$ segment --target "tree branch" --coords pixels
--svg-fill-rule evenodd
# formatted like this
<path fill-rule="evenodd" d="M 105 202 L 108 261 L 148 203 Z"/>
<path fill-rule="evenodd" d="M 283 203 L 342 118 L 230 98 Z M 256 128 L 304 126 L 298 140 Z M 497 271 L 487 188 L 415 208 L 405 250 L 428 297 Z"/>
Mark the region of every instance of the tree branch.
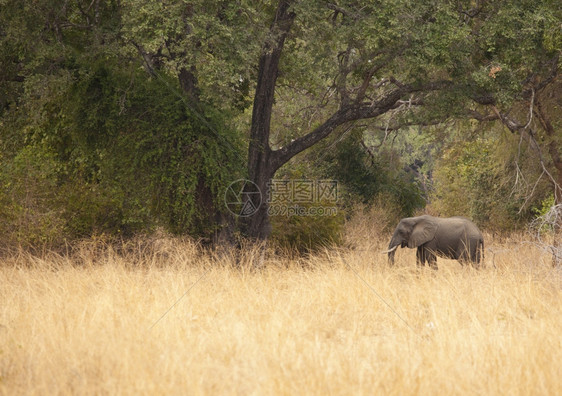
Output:
<path fill-rule="evenodd" d="M 151 75 L 155 76 L 156 74 L 153 59 L 153 57 L 147 52 L 146 51 L 143 46 L 139 44 L 132 40 L 131 39 L 131 43 L 137 50 L 142 57 L 144 61 L 144 67 L 147 72 Z"/>
<path fill-rule="evenodd" d="M 450 85 L 451 81 L 438 81 L 418 86 L 403 84 L 393 79 L 391 79 L 398 87 L 391 91 L 377 101 L 369 103 L 363 103 L 342 108 L 334 114 L 322 124 L 309 133 L 301 137 L 294 140 L 287 145 L 275 151 L 271 152 L 271 162 L 274 169 L 279 168 L 293 157 L 328 136 L 339 126 L 351 121 L 374 118 L 379 116 L 404 104 L 401 100 L 404 95 L 410 94 L 416 92 L 438 90 Z"/>
<path fill-rule="evenodd" d="M 562 156 L 560 152 L 560 148 L 555 139 L 555 131 L 554 127 L 547 116 L 542 106 L 541 102 L 537 100 L 536 105 L 535 111 L 540 123 L 548 136 L 549 136 L 550 140 L 548 144 L 548 149 L 554 165 L 559 172 L 562 172 Z"/>
<path fill-rule="evenodd" d="M 528 89 L 524 90 L 522 94 L 523 99 L 527 99 L 531 96 L 536 92 L 540 92 L 542 90 L 546 87 L 557 78 L 558 74 L 560 53 L 557 53 L 554 57 L 544 64 L 544 66 L 550 65 L 550 71 L 547 77 L 545 78 L 537 84 Z"/>
<path fill-rule="evenodd" d="M 337 18 L 338 14 L 342 14 L 344 16 L 352 18 L 353 20 L 357 20 L 361 17 L 357 14 L 343 8 L 335 4 L 329 3 L 325 6 L 329 9 L 334 11 L 333 21 L 334 19 L 334 22 Z"/>
<path fill-rule="evenodd" d="M 468 117 L 472 118 L 480 122 L 487 122 L 494 121 L 499 119 L 499 117 L 496 113 L 486 114 L 484 115 L 475 110 L 468 110 L 467 113 Z"/>

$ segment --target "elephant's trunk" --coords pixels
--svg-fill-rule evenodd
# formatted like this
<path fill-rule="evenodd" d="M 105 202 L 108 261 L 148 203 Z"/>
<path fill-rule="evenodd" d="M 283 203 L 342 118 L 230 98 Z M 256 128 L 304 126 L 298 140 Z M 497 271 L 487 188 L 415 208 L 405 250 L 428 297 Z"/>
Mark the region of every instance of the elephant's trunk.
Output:
<path fill-rule="evenodd" d="M 388 254 L 388 261 L 390 265 L 393 265 L 394 263 L 394 257 L 396 250 L 400 244 L 395 242 L 394 238 L 393 238 L 390 243 L 388 248 L 389 249 L 381 253 L 386 254 Z"/>
<path fill-rule="evenodd" d="M 397 245 L 393 250 L 388 253 L 388 261 L 390 265 L 394 265 L 394 257 Z"/>
<path fill-rule="evenodd" d="M 400 237 L 398 235 L 398 230 L 395 230 L 393 235 L 392 236 L 388 245 L 388 250 L 383 251 L 383 255 L 388 253 L 388 263 L 391 265 L 395 264 L 394 263 L 394 255 L 396 252 L 396 250 L 401 243 Z"/>

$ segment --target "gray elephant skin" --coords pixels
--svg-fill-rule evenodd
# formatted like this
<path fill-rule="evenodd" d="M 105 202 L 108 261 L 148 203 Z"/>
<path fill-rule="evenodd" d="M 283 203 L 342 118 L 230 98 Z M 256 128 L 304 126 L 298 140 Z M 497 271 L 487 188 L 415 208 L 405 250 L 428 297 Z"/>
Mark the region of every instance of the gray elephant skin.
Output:
<path fill-rule="evenodd" d="M 400 221 L 394 232 L 387 251 L 382 253 L 388 253 L 389 264 L 394 264 L 394 255 L 398 247 L 417 248 L 416 256 L 418 265 L 423 265 L 427 262 L 431 268 L 437 269 L 437 256 L 445 258 L 456 259 L 462 264 L 469 263 L 478 268 L 483 257 L 484 251 L 484 245 L 482 233 L 474 223 L 466 218 L 460 217 L 440 218 L 427 215 L 405 218 Z"/>

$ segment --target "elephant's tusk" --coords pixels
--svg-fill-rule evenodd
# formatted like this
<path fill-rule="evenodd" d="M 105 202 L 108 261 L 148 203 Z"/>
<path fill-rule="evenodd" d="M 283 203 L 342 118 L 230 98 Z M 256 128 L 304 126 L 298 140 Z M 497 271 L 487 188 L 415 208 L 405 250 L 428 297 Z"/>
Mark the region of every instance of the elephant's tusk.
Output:
<path fill-rule="evenodd" d="M 385 254 L 390 253 L 397 249 L 398 247 L 398 245 L 397 245 L 392 248 L 388 250 L 381 252 L 381 254 Z"/>

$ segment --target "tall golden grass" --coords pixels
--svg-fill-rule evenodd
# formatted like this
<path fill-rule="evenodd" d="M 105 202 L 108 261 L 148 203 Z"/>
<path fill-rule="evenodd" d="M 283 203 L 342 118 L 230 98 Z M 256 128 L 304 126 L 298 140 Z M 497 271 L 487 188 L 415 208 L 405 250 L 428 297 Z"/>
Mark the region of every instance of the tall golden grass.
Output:
<path fill-rule="evenodd" d="M 84 243 L 70 255 L 47 254 L 39 257 L 21 253 L 2 259 L 0 266 L 0 393 L 7 395 L 104 394 L 365 394 L 465 394 L 556 395 L 562 390 L 562 273 L 550 266 L 550 257 L 521 240 L 489 241 L 485 269 L 475 270 L 452 261 L 438 260 L 439 271 L 416 268 L 414 250 L 398 250 L 395 267 L 387 267 L 385 256 L 378 254 L 387 243 L 357 235 L 353 249 L 328 249 L 310 256 L 297 258 L 249 247 L 239 252 L 208 253 L 191 241 L 169 238 L 125 243 L 120 250 L 94 243 Z"/>

